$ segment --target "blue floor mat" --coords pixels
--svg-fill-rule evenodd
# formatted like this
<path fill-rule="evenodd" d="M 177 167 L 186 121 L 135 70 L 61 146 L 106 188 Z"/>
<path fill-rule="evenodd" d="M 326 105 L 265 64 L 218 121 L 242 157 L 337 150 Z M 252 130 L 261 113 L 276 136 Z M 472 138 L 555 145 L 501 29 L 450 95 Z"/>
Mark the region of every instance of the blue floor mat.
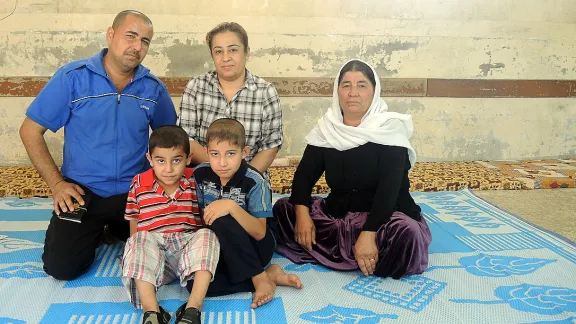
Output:
<path fill-rule="evenodd" d="M 279 287 L 272 302 L 256 310 L 250 310 L 251 295 L 247 293 L 207 299 L 204 306 L 203 323 L 340 323 L 344 324 L 399 323 L 576 323 L 576 247 L 574 242 L 538 228 L 482 200 L 469 191 L 451 192 L 411 193 L 423 211 L 433 233 L 433 242 L 430 248 L 430 267 L 425 273 L 396 280 L 364 276 L 359 272 L 335 272 L 316 265 L 296 265 L 276 254 L 272 261 L 291 273 L 297 273 L 306 287 L 301 290 Z M 142 313 L 127 303 L 127 294 L 121 284 L 119 258 L 123 245 L 104 245 L 97 252 L 97 258 L 90 271 L 76 280 L 68 282 L 58 281 L 46 276 L 42 270 L 41 253 L 52 202 L 48 199 L 28 199 L 4 198 L 0 200 L 0 323 L 140 323 Z M 159 288 L 158 297 L 162 306 L 172 313 L 187 297 L 187 291 L 174 284 Z"/>

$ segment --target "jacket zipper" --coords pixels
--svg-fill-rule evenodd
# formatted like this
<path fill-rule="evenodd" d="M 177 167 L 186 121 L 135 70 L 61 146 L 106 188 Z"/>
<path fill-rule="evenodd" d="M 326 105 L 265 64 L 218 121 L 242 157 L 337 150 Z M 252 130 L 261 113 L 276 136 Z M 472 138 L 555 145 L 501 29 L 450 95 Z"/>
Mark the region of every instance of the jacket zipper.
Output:
<path fill-rule="evenodd" d="M 118 191 L 118 187 L 117 185 L 120 178 L 118 163 L 117 158 L 118 160 L 118 137 L 116 137 L 115 154 L 114 158 L 115 164 L 115 174 L 114 191 Z M 113 87 L 117 92 L 117 100 L 116 119 L 116 123 L 115 128 L 117 128 L 119 123 L 119 112 L 121 100 L 121 92 L 118 92 L 118 90 L 106 72 L 106 76 L 108 80 L 109 80 Z M 123 90 L 127 88 L 134 80 L 134 78 L 132 78 L 129 83 L 125 86 Z"/>
<path fill-rule="evenodd" d="M 114 158 L 115 168 L 115 174 L 114 189 L 116 193 L 118 190 L 119 173 L 118 162 L 118 136 L 116 136 L 115 141 L 115 154 Z M 117 107 L 115 112 L 116 116 L 116 121 L 115 130 L 116 132 L 118 127 L 119 121 L 120 97 L 120 92 L 117 95 Z"/>

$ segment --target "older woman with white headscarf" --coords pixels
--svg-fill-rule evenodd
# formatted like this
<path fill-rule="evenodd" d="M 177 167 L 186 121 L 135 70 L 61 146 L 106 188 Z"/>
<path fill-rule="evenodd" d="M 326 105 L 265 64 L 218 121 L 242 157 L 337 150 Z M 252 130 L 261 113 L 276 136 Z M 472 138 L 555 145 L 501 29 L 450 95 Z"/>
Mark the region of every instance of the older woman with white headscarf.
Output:
<path fill-rule="evenodd" d="M 409 139 L 413 131 L 411 116 L 387 111 L 387 105 L 380 97 L 380 82 L 374 69 L 361 60 L 351 60 L 342 67 L 335 81 L 332 106 L 306 138 L 308 144 L 293 179 L 291 198 L 280 199 L 274 207 L 273 213 L 278 223 L 278 252 L 294 262 L 320 264 L 335 270 L 355 270 L 359 268 L 365 275 L 398 278 L 410 274 L 422 273 L 428 266 L 428 248 L 432 239 L 427 223 L 421 215 L 421 210 L 409 193 L 410 184 L 408 174 L 416 159 L 416 155 L 410 144 Z M 331 191 L 326 199 L 311 196 L 312 188 L 323 172 Z"/>

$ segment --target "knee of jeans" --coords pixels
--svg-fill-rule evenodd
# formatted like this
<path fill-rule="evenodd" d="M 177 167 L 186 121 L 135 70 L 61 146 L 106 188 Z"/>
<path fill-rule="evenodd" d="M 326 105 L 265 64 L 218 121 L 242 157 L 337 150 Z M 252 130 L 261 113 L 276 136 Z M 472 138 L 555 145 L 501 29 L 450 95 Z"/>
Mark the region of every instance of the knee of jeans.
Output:
<path fill-rule="evenodd" d="M 54 279 L 67 281 L 72 280 L 77 278 L 85 272 L 87 268 L 83 268 L 78 265 L 72 264 L 66 261 L 60 262 L 50 262 L 45 259 L 43 268 L 45 273 L 54 278 Z"/>
<path fill-rule="evenodd" d="M 73 280 L 77 278 L 82 274 L 85 272 L 83 271 L 77 271 L 74 269 L 64 269 L 59 271 L 53 272 L 52 272 L 47 269 L 46 268 L 45 272 L 52 277 L 57 280 L 68 281 Z"/>
<path fill-rule="evenodd" d="M 218 237 L 224 233 L 237 231 L 237 230 L 240 225 L 232 216 L 228 215 L 226 216 L 220 217 L 215 220 L 209 227 L 211 230 L 215 232 Z"/>

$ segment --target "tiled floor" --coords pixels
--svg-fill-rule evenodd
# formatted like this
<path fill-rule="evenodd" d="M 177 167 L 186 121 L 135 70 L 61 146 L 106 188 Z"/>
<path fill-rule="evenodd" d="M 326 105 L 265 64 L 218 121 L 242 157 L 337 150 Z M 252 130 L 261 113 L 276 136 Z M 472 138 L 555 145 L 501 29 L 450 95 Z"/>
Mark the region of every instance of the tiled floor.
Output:
<path fill-rule="evenodd" d="M 576 242 L 576 187 L 571 189 L 521 190 L 476 191 L 475 194 L 495 205 L 519 216 L 536 225 L 564 236 Z"/>

